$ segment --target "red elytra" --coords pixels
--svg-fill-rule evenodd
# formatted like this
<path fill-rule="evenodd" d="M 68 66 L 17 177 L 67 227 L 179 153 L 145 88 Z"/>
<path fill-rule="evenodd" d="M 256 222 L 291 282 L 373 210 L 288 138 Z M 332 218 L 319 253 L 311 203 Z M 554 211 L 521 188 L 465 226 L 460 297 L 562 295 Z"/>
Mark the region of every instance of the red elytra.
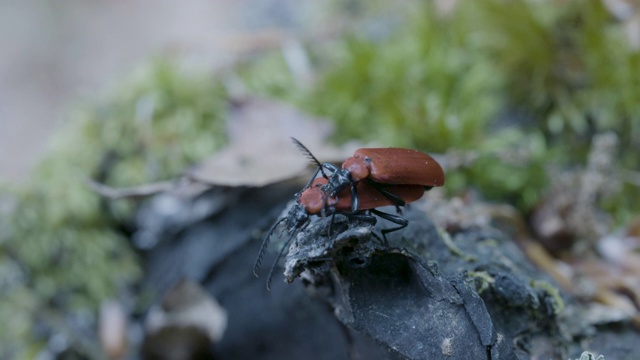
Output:
<path fill-rule="evenodd" d="M 355 151 L 354 156 L 344 161 L 342 167 L 350 172 L 352 181 L 358 182 L 368 178 L 382 184 L 420 185 L 429 187 L 442 186 L 445 180 L 444 171 L 437 161 L 428 154 L 413 149 L 395 148 L 362 148 Z"/>
<path fill-rule="evenodd" d="M 330 199 L 325 199 L 326 193 L 322 191 L 322 187 L 328 183 L 326 178 L 321 177 L 313 180 L 311 186 L 303 191 L 299 196 L 298 201 L 305 209 L 309 214 L 314 215 L 320 213 L 325 204 L 325 200 L 338 212 L 350 212 L 352 203 L 350 188 L 346 188 Z M 379 190 L 365 182 L 359 182 L 357 185 L 357 192 L 359 201 L 359 205 L 357 211 L 368 210 L 383 206 L 396 205 L 394 201 L 380 192 Z M 423 185 L 385 185 L 384 189 L 405 201 L 405 203 L 413 202 L 419 199 L 424 195 L 425 189 Z"/>

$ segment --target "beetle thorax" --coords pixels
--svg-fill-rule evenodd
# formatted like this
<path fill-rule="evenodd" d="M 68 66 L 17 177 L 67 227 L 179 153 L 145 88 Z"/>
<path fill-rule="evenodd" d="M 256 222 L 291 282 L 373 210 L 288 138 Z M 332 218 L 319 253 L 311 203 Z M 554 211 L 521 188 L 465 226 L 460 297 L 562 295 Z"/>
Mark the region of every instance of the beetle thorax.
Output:
<path fill-rule="evenodd" d="M 353 182 L 358 182 L 363 180 L 370 175 L 370 160 L 367 158 L 363 158 L 358 156 L 354 156 L 349 158 L 343 162 L 342 167 L 345 170 L 349 173 Z"/>
<path fill-rule="evenodd" d="M 294 229 L 300 228 L 305 223 L 309 220 L 309 215 L 304 207 L 303 207 L 298 200 L 292 207 L 289 211 L 286 218 L 286 225 L 288 230 L 290 231 Z"/>
<path fill-rule="evenodd" d="M 325 195 L 320 187 L 311 187 L 306 189 L 299 195 L 298 200 L 298 205 L 302 207 L 307 213 L 312 215 L 317 214 L 322 210 L 325 205 Z"/>
<path fill-rule="evenodd" d="M 322 191 L 328 194 L 335 195 L 350 185 L 353 181 L 350 173 L 347 169 L 342 168 L 333 173 L 331 177 L 328 179 L 328 183 L 322 187 Z"/>

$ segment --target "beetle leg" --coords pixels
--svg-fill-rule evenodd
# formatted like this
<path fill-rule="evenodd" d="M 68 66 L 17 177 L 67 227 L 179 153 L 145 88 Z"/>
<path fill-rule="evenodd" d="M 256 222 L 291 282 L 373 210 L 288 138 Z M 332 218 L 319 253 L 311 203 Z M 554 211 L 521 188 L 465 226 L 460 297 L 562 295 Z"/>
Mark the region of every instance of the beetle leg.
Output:
<path fill-rule="evenodd" d="M 329 177 L 324 171 L 324 166 L 320 166 L 318 170 L 322 173 L 322 176 L 326 179 L 330 178 Z"/>
<path fill-rule="evenodd" d="M 324 169 L 323 171 L 322 168 L 325 168 L 332 172 L 332 175 L 338 171 L 339 171 L 339 168 L 333 164 L 325 162 L 322 165 L 321 170 L 322 173 L 325 178 L 329 179 L 329 177 L 328 175 L 324 173 Z"/>
<path fill-rule="evenodd" d="M 406 203 L 403 199 L 396 195 L 390 192 L 381 184 L 376 182 L 369 179 L 367 179 L 367 183 L 373 187 L 386 197 L 392 201 L 397 206 L 404 206 Z"/>
<path fill-rule="evenodd" d="M 366 222 L 372 224 L 370 225 L 374 225 L 377 223 L 377 219 L 374 216 L 360 212 L 356 212 L 352 213 L 341 212 L 340 214 L 347 216 L 350 219 L 354 219 Z"/>
<path fill-rule="evenodd" d="M 321 209 L 320 214 L 320 215 L 323 220 L 326 216 L 326 209 L 328 206 L 328 197 L 326 193 L 323 193 L 323 205 Z"/>
<path fill-rule="evenodd" d="M 292 240 L 294 239 L 295 235 L 304 230 L 308 225 L 308 223 L 296 231 L 294 231 L 290 238 L 289 238 L 281 249 L 276 258 L 270 270 L 268 275 L 266 287 L 269 292 L 271 289 L 271 280 L 273 276 L 273 273 L 278 264 L 280 258 L 281 258 L 285 251 L 289 246 Z"/>
<path fill-rule="evenodd" d="M 389 247 L 388 241 L 387 241 L 386 237 L 380 238 L 375 232 L 371 232 L 372 236 L 376 238 L 383 246 L 388 247 Z"/>
<path fill-rule="evenodd" d="M 256 261 L 254 265 L 253 272 L 256 277 L 258 277 L 258 271 L 262 263 L 263 257 L 265 252 L 271 236 L 273 232 L 279 224 L 287 219 L 286 217 L 282 217 L 284 218 L 280 218 L 277 222 L 272 225 L 267 235 L 264 239 L 260 248 Z"/>
<path fill-rule="evenodd" d="M 327 236 L 330 240 L 332 236 L 332 229 L 335 217 L 336 214 L 334 212 L 331 217 L 331 219 L 329 225 Z"/>
<path fill-rule="evenodd" d="M 329 195 L 325 193 L 324 207 L 321 210 L 321 217 L 324 218 L 326 217 L 328 211 L 331 214 L 335 215 L 335 210 L 334 206 L 338 203 L 339 199 L 335 196 L 333 197 L 333 201 L 330 205 L 329 202 Z M 332 224 L 333 222 L 333 217 L 332 219 Z"/>
<path fill-rule="evenodd" d="M 393 228 L 380 230 L 381 231 L 386 240 L 386 234 L 392 232 L 397 231 L 404 228 L 408 225 L 408 220 L 405 219 L 399 216 L 386 213 L 380 211 L 375 209 L 370 209 L 369 211 L 374 214 L 384 219 L 399 225 L 400 226 Z"/>
<path fill-rule="evenodd" d="M 358 210 L 359 206 L 359 201 L 357 193 L 357 188 L 356 183 L 352 183 L 351 186 L 351 192 L 352 212 L 354 212 L 354 213 Z"/>
<path fill-rule="evenodd" d="M 340 213 L 346 216 L 350 219 L 355 219 L 361 221 L 367 222 L 373 226 L 377 223 L 377 219 L 375 216 L 361 212 L 357 212 L 353 213 Z M 385 238 L 383 233 L 383 239 L 380 238 L 375 232 L 371 232 L 372 235 L 384 245 L 387 246 L 388 242 L 386 240 L 386 236 Z"/>
<path fill-rule="evenodd" d="M 362 212 L 355 212 L 351 213 L 347 212 L 339 212 L 339 214 L 343 215 L 350 219 L 353 219 L 369 223 L 373 226 L 377 223 L 377 219 L 373 216 Z M 333 212 L 333 213 L 329 228 L 329 238 L 331 238 L 332 234 L 333 219 L 334 219 L 336 212 Z"/>
<path fill-rule="evenodd" d="M 315 180 L 319 172 L 321 172 L 322 168 L 323 167 L 318 167 L 315 172 L 313 176 L 311 177 L 309 181 L 305 186 L 303 189 L 303 190 L 309 188 L 313 181 L 314 180 Z M 324 173 L 323 174 L 324 176 Z"/>

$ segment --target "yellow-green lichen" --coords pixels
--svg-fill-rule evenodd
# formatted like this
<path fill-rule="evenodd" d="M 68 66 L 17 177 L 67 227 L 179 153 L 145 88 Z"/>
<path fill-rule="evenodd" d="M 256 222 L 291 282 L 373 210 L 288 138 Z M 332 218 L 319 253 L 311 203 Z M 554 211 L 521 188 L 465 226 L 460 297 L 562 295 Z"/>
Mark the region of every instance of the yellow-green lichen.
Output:
<path fill-rule="evenodd" d="M 468 271 L 467 276 L 475 280 L 476 291 L 480 294 L 487 290 L 495 283 L 495 279 L 486 271 Z"/>
<path fill-rule="evenodd" d="M 531 287 L 535 289 L 539 289 L 543 291 L 550 296 L 553 301 L 552 306 L 553 313 L 556 315 L 562 312 L 565 306 L 564 300 L 562 298 L 558 289 L 554 286 L 548 282 L 543 280 L 533 280 L 531 283 Z"/>

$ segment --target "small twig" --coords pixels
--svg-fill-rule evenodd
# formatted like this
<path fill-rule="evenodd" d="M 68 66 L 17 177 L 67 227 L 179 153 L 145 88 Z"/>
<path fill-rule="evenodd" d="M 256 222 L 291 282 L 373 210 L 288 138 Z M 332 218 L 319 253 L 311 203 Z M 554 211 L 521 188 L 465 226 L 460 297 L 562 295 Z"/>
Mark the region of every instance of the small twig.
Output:
<path fill-rule="evenodd" d="M 87 179 L 86 182 L 91 189 L 103 197 L 113 200 L 127 198 L 132 199 L 150 196 L 158 193 L 168 191 L 175 187 L 175 181 L 167 181 L 147 184 L 135 187 L 125 188 L 114 188 L 101 183 L 99 183 L 91 179 Z"/>

